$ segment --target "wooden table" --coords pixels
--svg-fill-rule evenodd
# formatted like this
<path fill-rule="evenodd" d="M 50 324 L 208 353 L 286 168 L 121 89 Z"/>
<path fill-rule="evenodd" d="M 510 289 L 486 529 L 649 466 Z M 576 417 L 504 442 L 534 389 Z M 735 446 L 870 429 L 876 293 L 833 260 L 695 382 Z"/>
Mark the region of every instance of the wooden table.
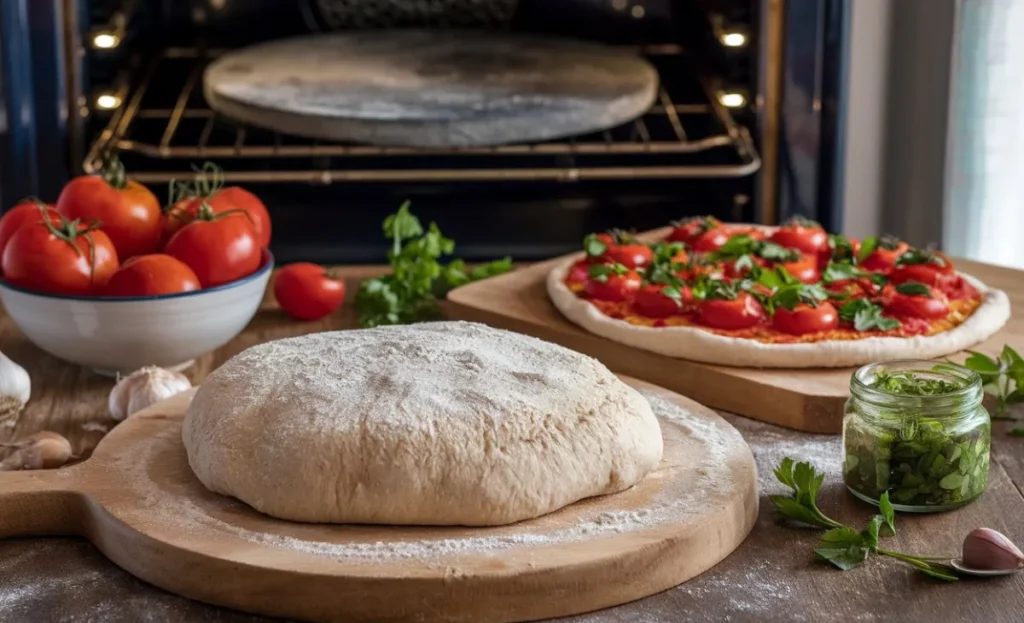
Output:
<path fill-rule="evenodd" d="M 889 559 L 872 560 L 856 570 L 842 572 L 812 560 L 818 533 L 777 525 L 766 494 L 783 492 L 770 471 L 784 455 L 810 461 L 830 474 L 821 498 L 822 510 L 842 521 L 862 525 L 872 513 L 870 507 L 853 499 L 839 482 L 839 438 L 798 433 L 724 413 L 744 435 L 757 457 L 762 493 L 760 520 L 749 538 L 733 555 L 705 574 L 681 586 L 638 602 L 564 620 L 582 623 L 713 621 L 806 621 L 829 620 L 876 621 L 1024 621 L 1024 574 L 994 580 L 964 581 L 949 585 L 930 580 Z M 241 622 L 270 620 L 203 605 L 155 589 L 115 567 L 87 542 L 73 537 L 0 541 L 0 620 L 11 622 L 158 621 L 168 623 L 191 621 Z M 5 316 L 0 315 L 0 350 L 27 368 L 33 380 L 33 399 L 14 427 L 0 427 L 0 441 L 15 439 L 38 430 L 52 430 L 70 437 L 77 453 L 86 456 L 112 424 L 105 408 L 112 381 L 49 357 L 27 342 Z M 998 529 L 1024 546 L 1024 439 L 1007 437 L 1010 422 L 995 423 L 990 487 L 979 501 L 956 512 L 926 516 L 900 515 L 891 548 L 916 553 L 955 553 L 968 530 L 982 526 Z M 328 319 L 311 323 L 292 322 L 269 301 L 245 331 L 231 343 L 198 361 L 190 373 L 195 383 L 231 356 L 256 343 L 303 333 L 354 327 L 356 322 L 350 305 Z M 380 271 L 369 267 L 343 269 L 353 293 L 356 280 Z"/>

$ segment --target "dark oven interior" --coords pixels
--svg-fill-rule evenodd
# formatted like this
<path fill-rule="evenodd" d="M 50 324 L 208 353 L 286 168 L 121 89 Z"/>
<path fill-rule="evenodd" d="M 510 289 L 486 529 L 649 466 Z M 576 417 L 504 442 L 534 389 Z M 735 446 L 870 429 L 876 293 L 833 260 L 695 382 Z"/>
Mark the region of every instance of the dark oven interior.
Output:
<path fill-rule="evenodd" d="M 65 36 L 85 53 L 68 67 L 69 99 L 82 105 L 68 122 L 68 160 L 89 172 L 104 150 L 115 148 L 130 172 L 165 196 L 169 180 L 187 178 L 192 168 L 210 160 L 223 167 L 229 180 L 252 188 L 270 207 L 275 225 L 273 250 L 280 261 L 371 262 L 383 260 L 382 218 L 407 198 L 420 218 L 436 221 L 457 243 L 456 253 L 471 260 L 510 255 L 523 260 L 539 259 L 574 249 L 586 233 L 613 227 L 643 229 L 662 225 L 672 218 L 708 213 L 735 220 L 759 219 L 756 183 L 760 163 L 754 104 L 758 96 L 759 21 L 757 0 L 507 0 L 422 2 L 415 0 L 194 0 L 190 2 L 145 0 L 69 0 Z M 656 104 L 639 119 L 608 131 L 544 143 L 450 150 L 391 148 L 303 139 L 240 124 L 213 112 L 202 98 L 202 70 L 213 58 L 234 47 L 283 36 L 341 28 L 409 26 L 507 28 L 580 37 L 637 49 L 656 66 L 662 82 Z"/>

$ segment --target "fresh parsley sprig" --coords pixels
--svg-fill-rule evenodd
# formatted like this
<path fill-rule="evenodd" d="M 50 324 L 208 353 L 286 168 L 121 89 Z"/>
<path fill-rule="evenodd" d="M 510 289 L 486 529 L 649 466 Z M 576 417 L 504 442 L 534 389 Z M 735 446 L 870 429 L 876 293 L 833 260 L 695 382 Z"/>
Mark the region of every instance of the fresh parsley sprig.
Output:
<path fill-rule="evenodd" d="M 1024 402 L 1024 359 L 1012 348 L 1005 344 L 1000 354 L 996 359 L 982 353 L 974 351 L 967 351 L 971 355 L 964 361 L 964 366 L 976 372 L 981 378 L 987 393 L 996 397 L 997 405 L 994 415 L 1003 417 L 1009 404 Z"/>
<path fill-rule="evenodd" d="M 845 571 L 860 565 L 873 554 L 890 557 L 906 563 L 928 576 L 946 581 L 958 580 L 951 568 L 942 563 L 940 558 L 912 555 L 881 548 L 879 542 L 880 537 L 896 535 L 895 513 L 886 493 L 881 496 L 879 508 L 881 514 L 873 516 L 864 530 L 858 531 L 827 516 L 817 507 L 817 495 L 824 481 L 825 475 L 806 462 L 797 463 L 787 456 L 774 471 L 776 478 L 793 491 L 792 495 L 771 495 L 770 499 L 777 512 L 784 517 L 800 524 L 828 530 L 821 536 L 820 545 L 815 551 L 816 557 Z"/>
<path fill-rule="evenodd" d="M 408 323 L 439 318 L 440 312 L 437 301 L 453 288 L 480 279 L 507 272 L 512 269 L 512 260 L 508 257 L 468 269 L 462 260 L 455 260 L 443 265 L 438 259 L 454 252 L 454 241 L 443 236 L 436 223 L 431 223 L 425 232 L 418 218 L 409 212 L 409 201 L 383 221 L 383 233 L 393 244 L 387 255 L 392 268 L 392 274 L 364 281 L 360 285 L 355 302 L 360 326 L 365 327 Z"/>

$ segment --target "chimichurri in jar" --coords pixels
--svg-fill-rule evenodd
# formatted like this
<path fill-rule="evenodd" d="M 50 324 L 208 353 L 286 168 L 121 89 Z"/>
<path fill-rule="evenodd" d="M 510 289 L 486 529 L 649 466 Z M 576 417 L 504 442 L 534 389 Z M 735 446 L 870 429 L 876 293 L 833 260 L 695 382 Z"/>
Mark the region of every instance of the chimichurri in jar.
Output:
<path fill-rule="evenodd" d="M 949 510 L 966 504 L 981 495 L 987 485 L 990 455 L 990 417 L 982 405 L 983 392 L 982 381 L 975 372 L 958 365 L 928 361 L 897 361 L 867 365 L 851 377 L 851 395 L 846 405 L 843 430 L 844 479 L 850 491 L 858 497 L 875 504 L 886 490 L 895 510 L 913 512 L 931 512 Z"/>

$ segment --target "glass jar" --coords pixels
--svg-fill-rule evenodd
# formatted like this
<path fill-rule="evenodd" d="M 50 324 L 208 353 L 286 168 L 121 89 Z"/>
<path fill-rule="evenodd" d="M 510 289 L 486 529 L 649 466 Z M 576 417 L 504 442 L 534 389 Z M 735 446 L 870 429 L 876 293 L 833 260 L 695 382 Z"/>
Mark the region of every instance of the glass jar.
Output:
<path fill-rule="evenodd" d="M 987 485 L 990 456 L 990 416 L 982 405 L 983 389 L 980 377 L 969 369 L 953 364 L 909 360 L 873 364 L 860 368 L 851 378 L 849 399 L 846 404 L 843 428 L 843 479 L 854 496 L 876 505 L 887 490 L 894 509 L 907 512 L 933 512 L 950 510 L 965 505 L 981 495 Z"/>

